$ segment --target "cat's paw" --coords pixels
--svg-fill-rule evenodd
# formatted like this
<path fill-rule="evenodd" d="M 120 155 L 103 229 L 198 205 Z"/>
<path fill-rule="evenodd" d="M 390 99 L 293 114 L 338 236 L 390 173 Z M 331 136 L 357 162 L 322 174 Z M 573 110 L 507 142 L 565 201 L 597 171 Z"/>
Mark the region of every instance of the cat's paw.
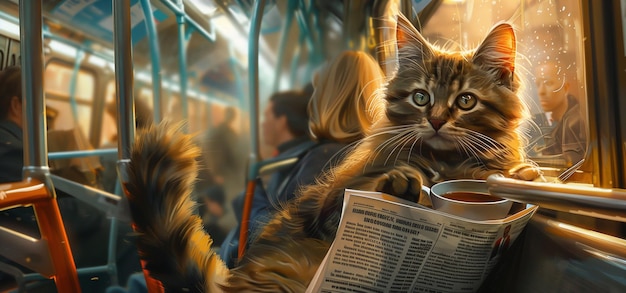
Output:
<path fill-rule="evenodd" d="M 522 163 L 509 170 L 510 177 L 516 179 L 528 181 L 532 181 L 541 180 L 543 176 L 543 174 L 539 168 L 535 165 L 530 164 L 526 163 Z"/>
<path fill-rule="evenodd" d="M 375 179 L 376 186 L 374 190 L 396 196 L 413 202 L 418 202 L 420 197 L 421 189 L 423 180 L 422 179 L 422 174 L 414 168 L 407 166 L 400 166 L 381 175 Z"/>

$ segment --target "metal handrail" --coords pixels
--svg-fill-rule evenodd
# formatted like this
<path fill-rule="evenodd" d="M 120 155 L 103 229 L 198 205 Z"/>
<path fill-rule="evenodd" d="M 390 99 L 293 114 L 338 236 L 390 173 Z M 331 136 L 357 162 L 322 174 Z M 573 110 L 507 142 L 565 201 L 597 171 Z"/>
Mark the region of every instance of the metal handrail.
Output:
<path fill-rule="evenodd" d="M 163 4 L 178 16 L 183 17 L 184 21 L 190 25 L 196 30 L 204 37 L 208 40 L 212 42 L 216 40 L 214 28 L 212 26 L 210 32 L 206 31 L 203 27 L 185 13 L 184 8 L 181 9 L 181 7 L 171 1 L 167 0 L 160 0 Z"/>
<path fill-rule="evenodd" d="M 593 247 L 597 251 L 602 251 L 603 254 L 615 256 L 620 258 L 626 261 L 626 240 L 613 236 L 562 222 L 539 214 L 534 214 L 531 221 L 543 230 L 545 234 L 550 236 L 556 240 L 563 242 L 575 243 L 578 245 L 585 245 L 589 247 Z"/>
<path fill-rule="evenodd" d="M 117 154 L 118 151 L 117 148 L 108 148 L 104 149 L 80 150 L 68 151 L 52 152 L 48 153 L 48 157 L 50 160 L 63 159 L 78 158 L 94 156 L 111 155 Z"/>
<path fill-rule="evenodd" d="M 251 21 L 250 36 L 248 46 L 249 74 L 250 104 L 250 121 L 254 123 L 253 125 L 258 126 L 259 122 L 258 114 L 259 110 L 259 80 L 258 63 L 259 59 L 258 52 L 258 46 L 260 34 L 260 28 L 263 16 L 263 12 L 265 4 L 265 0 L 256 1 Z M 249 168 L 245 197 L 240 228 L 239 247 L 238 255 L 241 257 L 244 253 L 247 240 L 249 223 L 248 223 L 251 211 L 253 195 L 256 184 L 256 176 L 260 168 L 258 161 L 260 157 L 260 151 L 258 131 L 257 127 L 250 127 L 251 142 Z"/>
<path fill-rule="evenodd" d="M 177 22 L 178 26 L 178 43 L 179 75 L 180 95 L 182 115 L 183 120 L 188 120 L 188 108 L 187 83 L 188 79 L 187 66 L 187 56 L 186 51 L 188 42 L 188 38 L 185 32 L 185 25 L 187 22 L 188 16 L 183 13 L 176 13 Z M 180 11 L 184 12 L 184 5 L 182 0 L 177 0 Z M 184 126 L 185 131 L 187 131 L 187 123 Z M 170 1 L 162 0 L 168 2 Z"/>
<path fill-rule="evenodd" d="M 489 192 L 497 196 L 515 201 L 535 204 L 543 208 L 616 221 L 626 222 L 626 190 L 613 188 L 613 189 L 593 187 L 584 185 L 564 184 L 541 182 L 532 182 L 506 178 L 500 175 L 492 175 L 487 178 L 487 183 L 489 187 Z"/>
<path fill-rule="evenodd" d="M 113 216 L 119 219 L 128 220 L 126 217 L 122 217 L 123 215 L 118 216 L 119 209 L 118 204 L 121 200 L 121 196 L 86 185 L 52 174 L 51 176 L 56 188 L 69 194 L 87 204 L 105 213 L 110 216 Z"/>
<path fill-rule="evenodd" d="M 153 96 L 153 119 L 156 124 L 161 120 L 161 88 L 162 80 L 161 75 L 160 52 L 158 35 L 156 29 L 156 27 L 152 13 L 151 5 L 149 0 L 141 0 L 141 5 L 148 34 L 149 47 L 150 47 L 151 64 Z"/>
<path fill-rule="evenodd" d="M 277 62 L 274 79 L 273 90 L 274 92 L 278 91 L 279 87 L 280 78 L 282 71 L 286 45 L 288 40 L 288 36 L 291 25 L 293 21 L 293 17 L 298 6 L 299 1 L 288 1 L 287 7 L 287 11 L 285 13 L 285 19 L 283 23 L 283 27 L 281 32 L 280 41 L 277 57 Z"/>

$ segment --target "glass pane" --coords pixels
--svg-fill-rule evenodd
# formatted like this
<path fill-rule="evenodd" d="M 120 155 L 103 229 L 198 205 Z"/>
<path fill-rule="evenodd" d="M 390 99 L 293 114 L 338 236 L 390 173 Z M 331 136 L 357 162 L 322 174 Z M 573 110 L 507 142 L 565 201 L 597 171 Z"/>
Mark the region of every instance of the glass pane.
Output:
<path fill-rule="evenodd" d="M 584 159 L 588 146 L 587 107 L 584 79 L 584 59 L 582 27 L 579 2 L 574 0 L 564 0 L 560 1 L 540 0 L 501 1 L 488 0 L 458 1 L 443 1 L 437 11 L 424 26 L 422 32 L 429 41 L 449 50 L 463 50 L 476 48 L 494 25 L 503 20 L 512 23 L 516 31 L 518 56 L 516 62 L 516 70 L 523 82 L 520 91 L 520 95 L 529 107 L 530 119 L 523 127 L 524 137 L 528 139 L 527 150 L 529 157 L 547 170 L 553 170 L 552 174 L 557 175 Z"/>
<path fill-rule="evenodd" d="M 57 96 L 70 97 L 71 83 L 72 76 L 74 69 L 62 64 L 56 63 L 53 62 L 46 66 L 44 78 L 45 82 L 45 91 L 52 93 Z M 89 72 L 83 70 L 79 70 L 76 83 L 75 94 L 77 100 L 82 100 L 90 102 L 93 100 L 93 94 L 95 87 L 95 77 Z"/>
<path fill-rule="evenodd" d="M 102 125 L 100 143 L 102 148 L 117 148 L 117 120 L 116 115 L 115 92 L 115 83 L 112 79 L 108 84 L 106 88 L 105 97 L 105 110 L 103 114 L 102 118 L 101 127 Z"/>
<path fill-rule="evenodd" d="M 95 77 L 91 72 L 83 70 L 79 70 L 77 76 L 75 93 L 76 101 L 76 117 L 74 117 L 73 109 L 70 98 L 70 87 L 73 69 L 65 65 L 53 62 L 47 65 L 44 72 L 44 91 L 47 97 L 46 104 L 50 112 L 56 112 L 57 114 L 54 120 L 50 120 L 50 125 L 47 127 L 51 130 L 66 130 L 75 128 L 78 124 L 85 138 L 88 137 L 88 133 L 91 124 L 92 110 L 92 105 L 94 97 L 95 81 Z"/>

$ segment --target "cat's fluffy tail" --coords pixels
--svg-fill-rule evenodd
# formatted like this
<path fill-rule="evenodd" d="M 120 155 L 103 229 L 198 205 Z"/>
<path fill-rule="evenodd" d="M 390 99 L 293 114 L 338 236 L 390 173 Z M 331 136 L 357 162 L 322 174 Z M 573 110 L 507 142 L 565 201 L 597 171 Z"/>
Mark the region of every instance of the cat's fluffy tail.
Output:
<path fill-rule="evenodd" d="M 218 292 L 217 284 L 223 284 L 227 277 L 228 271 L 223 263 L 211 248 L 212 240 L 204 231 L 200 217 L 193 213 L 195 203 L 190 197 L 197 174 L 197 158 L 200 153 L 199 148 L 193 144 L 191 136 L 183 133 L 181 127 L 162 123 L 138 133 L 132 149 L 128 173 L 128 181 L 125 185 L 135 229 L 138 234 L 137 243 L 141 259 L 145 261 L 145 267 L 155 279 L 160 280 L 167 292 Z"/>

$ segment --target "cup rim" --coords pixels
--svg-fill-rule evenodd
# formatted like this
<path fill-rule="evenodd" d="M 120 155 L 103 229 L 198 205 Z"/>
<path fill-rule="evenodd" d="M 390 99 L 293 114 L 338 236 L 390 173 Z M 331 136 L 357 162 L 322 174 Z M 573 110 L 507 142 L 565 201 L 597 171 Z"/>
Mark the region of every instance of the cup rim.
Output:
<path fill-rule="evenodd" d="M 483 205 L 481 206 L 490 205 L 495 205 L 505 203 L 509 201 L 508 199 L 502 198 L 496 201 L 478 202 L 462 201 L 448 198 L 434 192 L 433 189 L 436 185 L 446 183 L 462 182 L 483 183 L 486 185 L 486 180 L 472 179 L 456 179 L 452 180 L 443 181 L 431 186 L 430 190 L 430 194 L 442 200 L 446 201 L 460 204 L 477 205 Z M 486 194 L 494 197 L 498 197 L 489 193 L 488 188 L 485 188 L 487 192 L 467 191 L 456 191 L 459 192 L 469 192 Z"/>

